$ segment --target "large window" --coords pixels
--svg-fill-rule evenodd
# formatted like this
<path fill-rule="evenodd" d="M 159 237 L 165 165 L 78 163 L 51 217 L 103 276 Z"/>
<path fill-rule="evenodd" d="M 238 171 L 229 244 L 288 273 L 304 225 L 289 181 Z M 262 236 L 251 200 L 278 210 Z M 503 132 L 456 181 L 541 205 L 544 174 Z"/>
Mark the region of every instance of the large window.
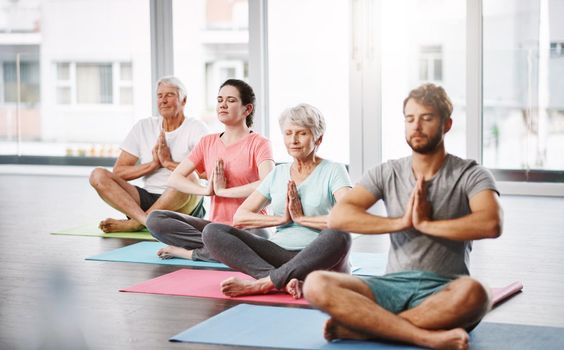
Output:
<path fill-rule="evenodd" d="M 188 101 L 186 111 L 188 115 L 206 122 L 212 131 L 218 131 L 224 129 L 217 119 L 215 110 L 218 90 L 220 85 L 227 79 L 232 78 L 248 80 L 248 45 L 249 41 L 248 24 L 248 0 L 173 0 L 173 28 L 174 74 L 180 78 L 188 88 Z"/>
<path fill-rule="evenodd" d="M 215 114 L 215 98 L 220 84 L 227 78 L 252 79 L 257 86 L 259 127 L 271 137 L 276 161 L 288 161 L 277 120 L 283 109 L 305 101 L 321 109 L 327 120 L 327 130 L 319 155 L 348 164 L 354 175 L 378 162 L 411 154 L 405 142 L 402 103 L 409 90 L 428 81 L 444 87 L 454 103 L 454 126 L 445 138 L 447 151 L 461 157 L 472 157 L 493 169 L 498 179 L 564 182 L 564 158 L 558 156 L 564 146 L 564 48 L 564 27 L 560 20 L 564 11 L 564 2 L 557 0 L 334 0 L 264 0 L 259 2 L 244 0 L 172 0 L 172 14 L 170 19 L 168 1 L 100 0 L 52 1 L 42 0 L 18 0 L 0 9 L 0 153 L 24 155 L 115 155 L 119 143 L 136 120 L 151 114 L 151 72 L 172 73 L 184 81 L 188 89 L 187 115 L 205 121 L 214 132 L 223 128 Z M 150 37 L 158 38 L 160 52 L 151 52 Z M 149 15 L 158 20 L 151 33 Z M 162 62 L 161 54 L 175 62 Z M 151 14 L 149 3 L 157 7 Z M 168 24 L 173 28 L 171 39 Z"/>
<path fill-rule="evenodd" d="M 0 154 L 26 156 L 112 157 L 119 153 L 119 145 L 135 121 L 151 115 L 151 101 L 154 95 L 151 89 L 149 2 L 132 0 L 82 0 L 68 1 L 22 0 L 0 7 L 0 79 Z"/>
<path fill-rule="evenodd" d="M 423 83 L 434 83 L 444 87 L 454 104 L 453 127 L 445 137 L 446 151 L 465 158 L 466 102 L 465 56 L 466 26 L 466 2 L 462 0 L 404 0 L 400 1 L 381 1 L 381 15 L 379 19 L 382 51 L 382 161 L 410 155 L 411 151 L 405 141 L 403 113 L 402 108 L 404 99 L 410 90 Z"/>
<path fill-rule="evenodd" d="M 491 168 L 504 170 L 498 173 L 500 177 L 507 179 L 551 181 L 563 181 L 562 176 L 556 178 L 549 172 L 556 170 L 562 172 L 564 168 L 564 158 L 561 153 L 564 148 L 564 60 L 562 48 L 564 37 L 564 23 L 560 20 L 564 13 L 564 2 L 556 0 L 519 1 L 511 0 L 484 0 L 484 104 L 483 133 L 484 137 L 483 152 L 484 164 Z"/>
<path fill-rule="evenodd" d="M 269 120 L 269 129 L 276 161 L 288 161 L 289 157 L 283 143 L 278 121 L 279 114 L 286 108 L 303 102 L 316 106 L 323 114 L 327 123 L 327 130 L 319 152 L 320 156 L 336 161 L 348 164 L 349 160 L 349 18 L 349 2 L 345 0 L 332 1 L 316 0 L 303 1 L 297 0 L 268 0 L 268 36 Z"/>

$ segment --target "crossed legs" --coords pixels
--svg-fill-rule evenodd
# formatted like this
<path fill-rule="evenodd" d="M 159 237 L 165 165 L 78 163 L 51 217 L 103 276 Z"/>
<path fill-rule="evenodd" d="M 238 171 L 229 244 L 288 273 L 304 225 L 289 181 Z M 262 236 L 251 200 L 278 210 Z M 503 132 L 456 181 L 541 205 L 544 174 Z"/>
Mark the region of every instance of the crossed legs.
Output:
<path fill-rule="evenodd" d="M 436 349 L 467 349 L 469 336 L 464 329 L 472 326 L 479 322 L 490 308 L 490 301 L 486 289 L 477 281 L 468 277 L 462 277 L 453 281 L 440 291 L 413 308 L 396 315 L 381 307 L 374 298 L 371 289 L 360 279 L 348 275 L 322 271 L 317 271 L 308 276 L 304 285 L 305 298 L 313 305 L 331 316 L 325 326 L 324 335 L 327 340 L 342 339 L 356 339 L 360 340 L 381 339 L 409 343 Z"/>
<path fill-rule="evenodd" d="M 302 250 L 287 250 L 268 240 L 252 234 L 246 231 L 221 224 L 210 224 L 203 230 L 203 240 L 206 246 L 215 258 L 236 270 L 241 271 L 257 279 L 253 281 L 231 278 L 222 282 L 221 287 L 223 293 L 229 296 L 237 296 L 267 293 L 274 290 L 284 290 L 295 298 L 302 298 L 302 282 L 310 271 L 322 269 L 344 272 L 348 271 L 348 253 L 351 243 L 350 234 L 332 230 L 325 230 L 312 242 Z"/>
<path fill-rule="evenodd" d="M 153 205 L 146 211 L 140 207 L 140 195 L 135 187 L 106 169 L 102 168 L 97 168 L 92 171 L 89 180 L 91 185 L 98 193 L 103 200 L 115 209 L 127 215 L 130 219 L 121 220 L 108 218 L 100 222 L 99 227 L 105 232 L 119 232 L 136 231 L 142 229 L 146 224 L 147 215 L 152 211 L 158 209 L 180 210 L 188 201 L 191 196 L 172 189 L 167 189 Z"/>

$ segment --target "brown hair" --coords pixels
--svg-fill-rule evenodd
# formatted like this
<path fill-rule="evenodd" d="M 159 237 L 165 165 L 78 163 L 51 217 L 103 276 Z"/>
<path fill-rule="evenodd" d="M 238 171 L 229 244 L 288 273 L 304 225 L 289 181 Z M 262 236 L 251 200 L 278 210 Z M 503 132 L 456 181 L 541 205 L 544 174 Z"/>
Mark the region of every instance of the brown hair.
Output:
<path fill-rule="evenodd" d="M 251 86 L 245 82 L 241 80 L 235 79 L 227 79 L 220 87 L 220 89 L 226 86 L 231 86 L 235 87 L 238 91 L 240 96 L 241 101 L 244 106 L 249 104 L 253 104 L 253 109 L 250 114 L 246 118 L 246 123 L 247 127 L 251 127 L 253 124 L 253 120 L 254 108 L 256 100 L 255 94 Z"/>
<path fill-rule="evenodd" d="M 453 109 L 452 103 L 445 90 L 440 86 L 435 85 L 431 83 L 426 83 L 410 91 L 409 95 L 405 99 L 403 103 L 403 109 L 405 114 L 405 107 L 409 99 L 413 99 L 417 102 L 424 105 L 433 107 L 439 114 L 443 122 L 451 116 Z"/>

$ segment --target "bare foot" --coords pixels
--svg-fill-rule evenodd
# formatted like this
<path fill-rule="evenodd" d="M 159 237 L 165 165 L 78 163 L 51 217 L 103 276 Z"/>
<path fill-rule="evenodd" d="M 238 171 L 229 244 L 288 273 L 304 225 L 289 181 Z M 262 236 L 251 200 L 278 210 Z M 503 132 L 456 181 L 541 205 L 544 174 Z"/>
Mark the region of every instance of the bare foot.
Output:
<path fill-rule="evenodd" d="M 248 295 L 265 294 L 276 288 L 269 277 L 262 278 L 258 280 L 243 280 L 235 277 L 230 277 L 221 283 L 221 292 L 227 296 L 234 297 Z"/>
<path fill-rule="evenodd" d="M 158 256 L 162 259 L 180 258 L 185 259 L 192 260 L 192 250 L 188 250 L 184 248 L 169 245 L 163 248 L 162 248 L 157 251 L 157 256 Z"/>
<path fill-rule="evenodd" d="M 294 278 L 287 283 L 287 284 L 285 288 L 286 292 L 291 295 L 294 299 L 299 299 L 303 297 L 303 291 L 302 293 L 303 285 L 303 281 L 299 281 L 298 279 Z"/>
<path fill-rule="evenodd" d="M 145 227 L 135 220 L 131 219 L 118 220 L 118 219 L 109 218 L 100 222 L 99 227 L 102 231 L 106 233 L 117 232 L 132 232 L 139 231 Z"/>
<path fill-rule="evenodd" d="M 448 350 L 464 350 L 469 349 L 469 335 L 464 329 L 458 328 L 446 331 L 434 331 L 429 340 L 429 343 L 424 345 L 426 345 L 433 349 Z"/>
<path fill-rule="evenodd" d="M 434 349 L 443 350 L 465 350 L 469 349 L 469 337 L 467 332 L 460 328 L 446 331 L 429 331 L 429 334 L 416 345 L 418 345 Z M 363 333 L 352 330 L 340 324 L 332 318 L 330 318 L 325 322 L 324 333 L 325 340 L 331 341 L 339 339 L 360 340 L 371 340 L 375 338 Z"/>
<path fill-rule="evenodd" d="M 358 340 L 367 340 L 371 338 L 366 335 L 352 330 L 341 325 L 336 321 L 332 317 L 325 322 L 324 331 L 324 338 L 329 341 L 341 339 Z"/>

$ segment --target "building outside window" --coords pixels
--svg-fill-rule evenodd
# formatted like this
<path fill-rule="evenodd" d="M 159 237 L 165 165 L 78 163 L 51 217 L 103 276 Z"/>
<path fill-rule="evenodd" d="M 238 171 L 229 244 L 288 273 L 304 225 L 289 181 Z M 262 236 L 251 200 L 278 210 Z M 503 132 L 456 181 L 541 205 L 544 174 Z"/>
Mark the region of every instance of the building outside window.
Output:
<path fill-rule="evenodd" d="M 84 105 L 91 104 L 112 104 L 129 105 L 133 104 L 132 65 L 130 62 L 86 63 L 64 62 L 56 63 L 56 77 L 55 86 L 57 99 L 57 103 L 61 105 L 80 104 Z"/>
<path fill-rule="evenodd" d="M 419 79 L 424 82 L 431 81 L 439 83 L 443 80 L 443 68 L 442 47 L 439 45 L 429 45 L 420 47 L 419 72 Z"/>
<path fill-rule="evenodd" d="M 78 0 L 70 1 L 21 0 L 17 1 L 0 1 L 0 155 L 64 157 L 115 157 L 119 152 L 119 145 L 137 120 L 151 115 L 151 107 L 154 96 L 151 86 L 149 1 L 123 0 Z M 20 103 L 15 100 L 19 91 Z M 19 69 L 19 83 L 15 75 Z"/>
<path fill-rule="evenodd" d="M 187 116 L 204 121 L 213 132 L 222 130 L 223 126 L 217 119 L 215 110 L 218 90 L 220 85 L 229 78 L 248 80 L 249 43 L 248 20 L 248 0 L 173 0 L 173 42 L 174 74 L 180 78 L 186 86 L 188 91 Z"/>

